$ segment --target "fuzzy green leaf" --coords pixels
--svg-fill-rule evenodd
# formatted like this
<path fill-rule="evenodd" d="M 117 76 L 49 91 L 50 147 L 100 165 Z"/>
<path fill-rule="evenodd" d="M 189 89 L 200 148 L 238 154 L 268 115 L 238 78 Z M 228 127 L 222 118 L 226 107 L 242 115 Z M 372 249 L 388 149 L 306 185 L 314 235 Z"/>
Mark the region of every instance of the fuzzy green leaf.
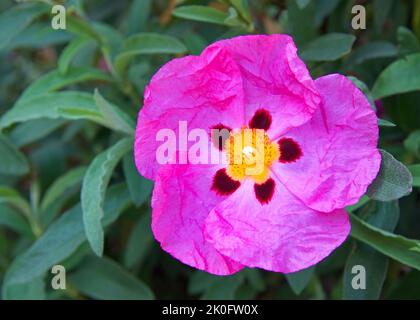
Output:
<path fill-rule="evenodd" d="M 129 63 L 135 56 L 147 54 L 177 54 L 185 52 L 187 49 L 179 40 L 173 37 L 155 33 L 140 33 L 131 36 L 124 41 L 122 52 L 115 58 L 115 69 L 120 76 L 124 74 Z"/>
<path fill-rule="evenodd" d="M 205 6 L 197 5 L 191 5 L 187 6 L 177 7 L 172 13 L 175 17 L 191 20 L 210 23 L 225 25 L 225 20 L 228 16 L 227 14 L 214 8 Z"/>
<path fill-rule="evenodd" d="M 373 87 L 372 92 L 375 99 L 379 99 L 397 94 L 420 90 L 420 77 L 418 76 L 420 73 L 420 53 L 409 55 L 403 59 L 397 60 L 390 65 L 380 74 Z"/>
<path fill-rule="evenodd" d="M 383 201 L 389 201 L 401 198 L 411 192 L 413 179 L 409 171 L 402 163 L 398 161 L 390 154 L 384 150 L 380 150 L 382 159 L 380 169 L 378 175 L 369 187 L 366 194 L 372 199 Z"/>
<path fill-rule="evenodd" d="M 306 61 L 333 61 L 338 59 L 349 53 L 351 49 L 356 38 L 352 35 L 339 33 L 330 33 L 317 38 L 304 46 L 300 53 L 300 57 Z"/>
<path fill-rule="evenodd" d="M 103 206 L 106 189 L 110 180 L 114 169 L 122 157 L 132 149 L 133 141 L 131 138 L 124 138 L 105 151 L 97 155 L 90 165 L 84 177 L 81 193 L 81 203 L 83 211 L 83 221 L 87 238 L 93 250 L 99 256 L 103 255 L 104 235 L 101 221 L 104 215 Z"/>
<path fill-rule="evenodd" d="M 141 281 L 138 278 L 131 274 L 120 265 L 108 258 L 101 258 L 94 256 L 88 256 L 81 264 L 76 271 L 69 276 L 69 281 L 77 290 L 86 295 L 95 299 L 114 300 L 149 300 L 154 298 L 152 291 Z"/>
<path fill-rule="evenodd" d="M 29 172 L 29 166 L 28 162 L 26 158 L 15 146 L 6 136 L 0 134 L 0 173 L 10 175 L 14 175 L 19 176 L 25 174 Z"/>

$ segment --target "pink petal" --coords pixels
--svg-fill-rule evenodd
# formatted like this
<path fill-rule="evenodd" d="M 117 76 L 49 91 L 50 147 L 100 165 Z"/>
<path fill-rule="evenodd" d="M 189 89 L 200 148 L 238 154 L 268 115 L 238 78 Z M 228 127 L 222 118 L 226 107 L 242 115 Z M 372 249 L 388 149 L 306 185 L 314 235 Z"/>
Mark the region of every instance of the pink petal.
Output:
<path fill-rule="evenodd" d="M 179 138 L 179 121 L 187 121 L 188 132 L 196 128 L 206 129 L 210 135 L 211 128 L 220 124 L 233 128 L 240 128 L 244 123 L 244 113 L 243 92 L 241 74 L 236 64 L 225 50 L 219 47 L 212 47 L 205 50 L 199 57 L 191 56 L 173 60 L 162 67 L 152 79 L 145 92 L 145 98 L 144 105 L 139 114 L 135 142 L 135 160 L 139 172 L 147 178 L 154 179 L 156 175 L 159 165 L 156 160 L 156 149 L 163 143 L 156 140 L 156 134 L 161 129 L 171 129 L 175 131 L 177 138 Z"/>
<path fill-rule="evenodd" d="M 380 166 L 381 158 L 377 149 L 378 135 L 377 117 L 363 94 L 352 82 L 342 75 L 334 74 L 318 78 L 315 83 L 323 99 L 323 103 L 309 122 L 297 128 L 291 130 L 283 137 L 295 139 L 302 151 L 302 156 L 296 161 L 292 163 L 276 163 L 273 167 L 275 174 L 287 189 L 302 200 L 306 205 L 318 211 L 329 212 L 356 203 L 376 176 Z"/>
<path fill-rule="evenodd" d="M 218 275 L 226 275 L 234 273 L 240 270 L 242 266 L 221 254 L 209 243 L 205 239 L 203 233 L 205 219 L 217 203 L 227 198 L 211 191 L 212 180 L 215 173 L 220 167 L 216 166 L 196 165 L 166 165 L 160 167 L 156 180 L 152 200 L 152 227 L 155 238 L 160 242 L 162 248 L 176 258 L 188 265 Z"/>
<path fill-rule="evenodd" d="M 228 50 L 239 67 L 242 75 L 245 96 L 246 124 L 252 118 L 257 110 L 264 109 L 271 113 L 273 120 L 269 132 L 270 137 L 275 137 L 293 127 L 298 126 L 308 121 L 319 105 L 320 97 L 305 65 L 296 54 L 297 49 L 291 37 L 287 35 L 277 34 L 275 35 L 257 35 L 241 36 L 217 42 L 211 47 L 222 47 Z"/>
<path fill-rule="evenodd" d="M 307 207 L 299 200 L 288 192 L 277 180 L 276 187 L 272 200 L 267 204 L 261 204 L 254 196 L 252 180 L 247 180 L 235 193 L 215 207 L 206 220 L 206 239 L 222 254 L 244 265 L 278 272 L 287 273 L 299 271 L 317 263 L 326 257 L 346 239 L 350 230 L 350 225 L 346 212 L 342 209 L 329 213 L 321 213 Z"/>

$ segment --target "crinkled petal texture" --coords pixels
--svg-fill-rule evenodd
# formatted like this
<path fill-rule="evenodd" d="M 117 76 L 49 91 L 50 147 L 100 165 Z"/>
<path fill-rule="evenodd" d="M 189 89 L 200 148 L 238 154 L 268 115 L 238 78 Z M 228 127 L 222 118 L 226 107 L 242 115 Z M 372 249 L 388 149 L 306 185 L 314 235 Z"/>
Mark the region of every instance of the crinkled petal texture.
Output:
<path fill-rule="evenodd" d="M 367 99 L 359 89 L 347 77 L 337 74 L 332 74 L 315 80 L 316 86 L 322 97 L 322 104 L 309 122 L 286 133 L 285 137 L 293 138 L 300 145 L 302 152 L 301 158 L 293 163 L 278 163 L 272 168 L 275 174 L 286 188 L 299 198 L 308 206 L 318 211 L 329 212 L 356 203 L 376 176 L 379 170 L 381 159 L 380 154 L 377 148 L 378 136 L 377 118 Z"/>
<path fill-rule="evenodd" d="M 209 213 L 219 202 L 225 198 L 210 192 L 213 176 L 219 167 L 202 165 L 166 165 L 160 167 L 156 180 L 152 198 L 153 215 L 152 220 L 152 227 L 155 238 L 160 242 L 162 248 L 176 258 L 188 265 L 218 275 L 226 275 L 234 273 L 243 268 L 240 264 L 221 254 L 210 243 L 206 241 L 203 233 L 205 220 Z"/>
<path fill-rule="evenodd" d="M 276 189 L 272 199 L 267 205 L 261 205 L 259 201 L 250 195 L 253 191 L 253 183 L 247 181 L 235 193 L 215 207 L 206 220 L 206 239 L 222 254 L 249 267 L 257 267 L 273 271 L 285 273 L 295 272 L 315 264 L 327 256 L 347 238 L 350 228 L 347 214 L 344 209 L 339 209 L 329 213 L 318 212 L 309 208 L 276 181 Z"/>
<path fill-rule="evenodd" d="M 209 47 L 199 56 L 189 56 L 171 61 L 160 69 L 146 88 L 144 106 L 139 114 L 135 142 L 135 157 L 137 168 L 142 175 L 155 181 L 152 203 L 153 211 L 152 226 L 155 237 L 166 251 L 186 264 L 214 274 L 225 275 L 237 272 L 245 265 L 286 273 L 295 272 L 315 264 L 327 256 L 347 238 L 350 226 L 344 207 L 357 201 L 377 174 L 380 164 L 380 155 L 377 149 L 378 132 L 377 119 L 365 96 L 343 75 L 329 75 L 313 82 L 304 64 L 298 57 L 292 39 L 285 35 L 245 36 L 217 42 Z M 271 167 L 269 184 L 255 185 L 251 178 L 240 182 L 231 180 L 224 170 L 225 165 L 185 164 L 160 165 L 156 158 L 157 151 L 163 143 L 156 138 L 161 129 L 172 129 L 177 140 L 188 139 L 179 130 L 180 121 L 186 121 L 189 133 L 196 128 L 205 129 L 209 135 L 211 129 L 217 127 L 240 129 L 246 126 L 265 129 L 272 141 L 279 141 L 281 152 L 279 160 Z M 177 142 L 174 156 L 185 155 L 195 140 L 183 145 Z"/>
<path fill-rule="evenodd" d="M 187 121 L 189 131 L 198 128 L 209 130 L 218 124 L 222 124 L 230 128 L 240 128 L 247 124 L 258 109 L 267 109 L 272 116 L 273 122 L 268 134 L 273 138 L 293 127 L 298 126 L 308 121 L 319 105 L 320 97 L 306 67 L 296 54 L 296 48 L 291 37 L 284 35 L 258 35 L 254 36 L 242 36 L 217 42 L 209 47 L 199 56 L 189 56 L 173 60 L 162 67 L 152 79 L 145 92 L 144 105 L 139 114 L 135 142 L 135 160 L 139 172 L 147 178 L 154 179 L 160 164 L 156 160 L 156 150 L 163 141 L 156 141 L 156 134 L 161 129 L 172 129 L 179 137 L 179 121 Z"/>
<path fill-rule="evenodd" d="M 272 35 L 242 36 L 217 42 L 211 46 L 225 48 L 233 58 L 241 72 L 243 83 L 246 120 L 248 122 L 258 109 L 262 108 L 268 110 L 272 116 L 273 122 L 268 133 L 271 139 L 293 127 L 298 126 L 308 121 L 317 108 L 320 102 L 320 98 L 313 81 L 304 63 L 297 55 L 297 49 L 290 35 Z"/>
<path fill-rule="evenodd" d="M 159 165 L 156 159 L 156 150 L 163 141 L 156 141 L 157 133 L 162 129 L 172 129 L 178 138 L 180 134 L 178 129 L 180 121 L 186 121 L 188 132 L 196 128 L 205 129 L 210 133 L 211 127 L 220 123 L 228 123 L 233 127 L 240 127 L 244 122 L 243 95 L 241 73 L 229 54 L 223 48 L 209 47 L 199 57 L 191 56 L 173 60 L 162 67 L 152 79 L 145 92 L 144 106 L 139 113 L 135 143 L 135 158 L 137 167 L 140 173 L 146 177 L 153 180 L 156 175 Z M 185 152 L 188 146 L 181 149 L 177 143 L 177 151 Z"/>

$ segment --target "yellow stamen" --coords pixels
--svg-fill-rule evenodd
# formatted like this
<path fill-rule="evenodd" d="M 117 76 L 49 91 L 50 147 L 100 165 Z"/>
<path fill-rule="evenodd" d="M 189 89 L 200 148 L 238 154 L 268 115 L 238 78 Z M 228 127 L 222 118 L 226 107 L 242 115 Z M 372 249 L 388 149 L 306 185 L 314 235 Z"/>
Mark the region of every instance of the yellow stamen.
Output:
<path fill-rule="evenodd" d="M 256 183 L 261 184 L 268 180 L 270 174 L 269 169 L 275 160 L 276 162 L 280 155 L 279 147 L 277 143 L 271 141 L 264 130 L 243 128 L 239 131 L 232 131 L 225 143 L 225 147 L 228 163 L 226 171 L 229 176 L 234 180 L 238 181 L 242 181 L 247 177 L 252 178 Z"/>

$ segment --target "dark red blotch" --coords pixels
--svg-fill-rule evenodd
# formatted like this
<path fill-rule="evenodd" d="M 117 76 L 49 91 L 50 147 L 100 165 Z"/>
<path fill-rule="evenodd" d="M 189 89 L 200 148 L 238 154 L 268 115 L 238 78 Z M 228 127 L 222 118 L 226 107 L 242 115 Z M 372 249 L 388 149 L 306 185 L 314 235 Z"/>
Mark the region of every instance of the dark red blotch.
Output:
<path fill-rule="evenodd" d="M 294 162 L 299 159 L 302 155 L 302 151 L 298 143 L 291 138 L 283 138 L 278 141 L 278 142 L 280 150 L 280 154 L 279 161 L 283 163 L 287 163 Z"/>
<path fill-rule="evenodd" d="M 229 195 L 231 194 L 239 188 L 240 184 L 240 182 L 234 180 L 227 175 L 226 170 L 227 169 L 219 169 L 213 178 L 213 183 L 211 189 L 216 192 L 220 195 Z"/>
<path fill-rule="evenodd" d="M 275 183 L 273 179 L 271 178 L 265 182 L 261 184 L 254 184 L 254 189 L 256 197 L 260 203 L 264 205 L 265 204 L 269 203 L 273 196 L 275 187 Z"/>
<path fill-rule="evenodd" d="M 270 127 L 272 122 L 272 118 L 270 114 L 267 110 L 263 109 L 258 109 L 260 110 L 257 110 L 252 118 L 249 122 L 249 127 L 253 129 L 262 129 L 267 131 Z"/>

